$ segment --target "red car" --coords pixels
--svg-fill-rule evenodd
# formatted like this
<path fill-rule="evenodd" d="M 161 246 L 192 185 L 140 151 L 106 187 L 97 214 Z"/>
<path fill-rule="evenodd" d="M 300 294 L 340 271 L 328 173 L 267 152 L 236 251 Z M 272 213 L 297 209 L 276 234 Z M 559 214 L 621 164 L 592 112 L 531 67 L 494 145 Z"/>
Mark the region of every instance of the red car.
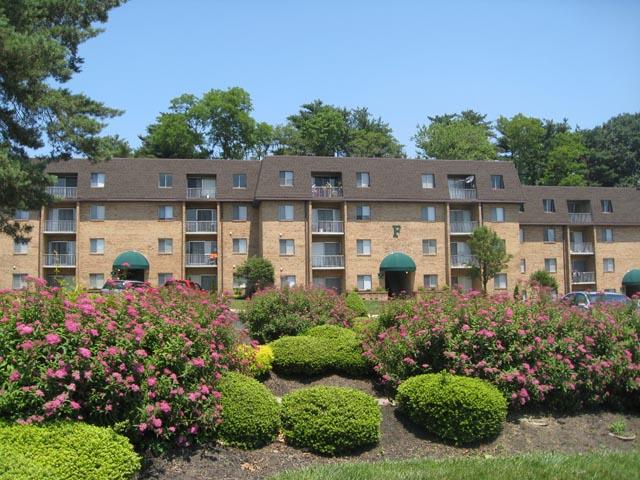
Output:
<path fill-rule="evenodd" d="M 171 279 L 164 282 L 164 287 L 177 286 L 182 286 L 189 289 L 202 290 L 201 286 L 197 283 L 187 279 Z"/>

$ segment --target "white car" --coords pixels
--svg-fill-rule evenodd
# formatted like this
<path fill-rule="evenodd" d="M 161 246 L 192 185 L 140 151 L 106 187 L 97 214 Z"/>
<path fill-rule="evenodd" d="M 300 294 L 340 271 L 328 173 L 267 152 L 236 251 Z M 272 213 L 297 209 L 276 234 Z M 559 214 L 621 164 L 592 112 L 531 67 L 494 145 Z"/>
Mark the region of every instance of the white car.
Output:
<path fill-rule="evenodd" d="M 577 292 L 572 292 L 561 298 L 563 302 L 586 309 L 591 309 L 596 304 L 618 304 L 629 305 L 633 301 L 623 294 L 610 292 L 595 292 L 579 291 Z"/>

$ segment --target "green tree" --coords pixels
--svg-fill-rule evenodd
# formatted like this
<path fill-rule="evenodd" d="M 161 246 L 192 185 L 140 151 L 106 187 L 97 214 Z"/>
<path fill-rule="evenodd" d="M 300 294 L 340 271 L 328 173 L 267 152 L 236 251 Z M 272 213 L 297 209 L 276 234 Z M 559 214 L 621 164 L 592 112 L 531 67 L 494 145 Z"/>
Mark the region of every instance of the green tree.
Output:
<path fill-rule="evenodd" d="M 271 262 L 267 259 L 260 257 L 250 257 L 237 268 L 236 273 L 240 276 L 246 278 L 246 295 L 249 296 L 261 289 L 274 285 L 274 268 Z"/>
<path fill-rule="evenodd" d="M 581 186 L 587 185 L 588 168 L 585 161 L 587 155 L 589 151 L 585 145 L 581 134 L 577 132 L 562 132 L 555 135 L 551 141 L 551 148 L 548 153 L 541 182 L 544 185 Z"/>
<path fill-rule="evenodd" d="M 625 113 L 612 118 L 603 124 L 590 130 L 583 131 L 585 143 L 589 150 L 587 161 L 590 182 L 597 185 L 608 186 L 633 186 L 640 180 L 640 113 Z"/>
<path fill-rule="evenodd" d="M 539 285 L 543 287 L 549 288 L 554 291 L 557 291 L 558 287 L 558 283 L 555 277 L 551 275 L 551 274 L 544 270 L 539 270 L 532 273 L 530 277 L 530 281 Z"/>
<path fill-rule="evenodd" d="M 485 121 L 486 116 L 473 111 L 469 110 L 458 114 L 447 114 L 428 118 L 430 122 L 428 125 L 419 125 L 417 133 L 413 136 L 419 156 L 425 158 L 472 160 L 484 160 L 495 159 L 497 154 L 496 146 L 492 143 L 493 133 L 490 122 Z"/>
<path fill-rule="evenodd" d="M 524 184 L 533 185 L 538 183 L 543 174 L 545 164 L 544 159 L 546 130 L 543 121 L 537 118 L 528 117 L 520 113 L 509 119 L 500 115 L 496 123 L 496 128 L 500 135 L 497 141 L 500 151 L 513 161 L 519 174 L 520 179 Z"/>
<path fill-rule="evenodd" d="M 396 158 L 404 156 L 403 147 L 393 135 L 390 126 L 379 117 L 375 118 L 366 108 L 355 108 L 349 112 L 348 121 L 349 132 L 346 144 L 346 156 L 373 157 L 389 157 Z"/>
<path fill-rule="evenodd" d="M 185 113 L 176 112 L 161 113 L 157 118 L 155 123 L 147 127 L 147 135 L 140 137 L 142 144 L 135 156 L 144 157 L 171 158 L 201 158 L 207 156 L 207 152 L 204 148 L 204 137 L 194 129 Z"/>
<path fill-rule="evenodd" d="M 122 4 L 123 0 L 0 0 L 0 43 L 2 50 L 0 57 L 0 231 L 13 236 L 26 236 L 29 229 L 17 225 L 11 220 L 14 209 L 38 209 L 52 199 L 41 193 L 51 180 L 44 173 L 44 165 L 35 166 L 27 157 L 27 149 L 39 149 L 47 145 L 50 152 L 40 160 L 45 163 L 53 158 L 67 159 L 75 155 L 84 155 L 94 160 L 109 158 L 118 142 L 100 135 L 105 120 L 122 113 L 82 94 L 75 94 L 63 86 L 76 73 L 80 72 L 83 60 L 79 55 L 79 45 L 102 32 L 96 25 L 107 21 L 109 11 Z"/>
<path fill-rule="evenodd" d="M 506 252 L 505 241 L 498 236 L 496 232 L 485 226 L 481 226 L 472 233 L 468 242 L 471 252 L 475 257 L 475 262 L 471 267 L 471 272 L 474 277 L 480 277 L 482 284 L 482 290 L 486 295 L 488 281 L 504 270 L 512 256 Z"/>

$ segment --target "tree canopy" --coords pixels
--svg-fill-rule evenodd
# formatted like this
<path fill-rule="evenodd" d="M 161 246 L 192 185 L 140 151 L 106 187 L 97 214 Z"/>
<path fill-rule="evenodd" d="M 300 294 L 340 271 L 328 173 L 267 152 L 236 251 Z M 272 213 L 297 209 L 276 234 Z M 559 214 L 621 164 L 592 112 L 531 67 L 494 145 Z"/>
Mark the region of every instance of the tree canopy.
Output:
<path fill-rule="evenodd" d="M 486 226 L 482 226 L 474 230 L 468 241 L 469 248 L 475 257 L 475 262 L 472 266 L 471 271 L 472 275 L 481 279 L 483 293 L 487 293 L 487 285 L 488 281 L 504 270 L 512 256 L 506 253 L 505 241 L 498 236 L 496 232 Z"/>

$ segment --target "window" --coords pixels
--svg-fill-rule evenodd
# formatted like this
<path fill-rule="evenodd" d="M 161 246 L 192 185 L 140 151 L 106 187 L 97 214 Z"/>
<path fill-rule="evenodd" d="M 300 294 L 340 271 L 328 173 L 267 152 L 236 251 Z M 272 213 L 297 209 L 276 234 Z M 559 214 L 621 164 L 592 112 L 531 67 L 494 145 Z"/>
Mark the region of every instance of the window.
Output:
<path fill-rule="evenodd" d="M 16 254 L 27 254 L 28 252 L 28 244 L 26 241 L 22 240 L 15 240 L 14 243 L 13 253 Z"/>
<path fill-rule="evenodd" d="M 247 252 L 247 239 L 245 238 L 235 238 L 234 240 L 233 238 L 232 252 L 235 254 L 246 254 Z"/>
<path fill-rule="evenodd" d="M 554 199 L 543 199 L 543 208 L 545 213 L 553 213 L 556 211 L 555 207 L 555 203 Z"/>
<path fill-rule="evenodd" d="M 371 240 L 369 239 L 358 239 L 357 242 L 357 255 L 366 256 L 370 256 L 371 254 Z"/>
<path fill-rule="evenodd" d="M 491 175 L 491 180 L 492 188 L 495 189 L 505 189 L 504 184 L 503 175 Z"/>
<path fill-rule="evenodd" d="M 602 242 L 608 243 L 613 242 L 614 237 L 612 228 L 603 228 L 602 231 Z"/>
<path fill-rule="evenodd" d="M 159 188 L 171 188 L 173 185 L 173 178 L 172 174 L 164 173 L 160 173 L 159 176 Z"/>
<path fill-rule="evenodd" d="M 604 258 L 603 261 L 603 271 L 607 273 L 611 273 L 615 271 L 615 262 L 614 258 Z"/>
<path fill-rule="evenodd" d="M 601 200 L 602 210 L 603 213 L 613 213 L 613 209 L 612 202 L 611 200 Z"/>
<path fill-rule="evenodd" d="M 498 273 L 494 278 L 494 288 L 497 289 L 507 289 L 507 274 L 503 273 Z"/>
<path fill-rule="evenodd" d="M 520 227 L 519 230 L 519 239 L 520 243 L 524 243 L 525 241 L 525 231 L 524 227 Z"/>
<path fill-rule="evenodd" d="M 247 206 L 243 205 L 234 205 L 233 208 L 233 221 L 246 221 L 247 219 L 248 214 L 248 210 Z"/>
<path fill-rule="evenodd" d="M 421 208 L 421 216 L 422 220 L 429 222 L 435 222 L 436 220 L 436 208 L 433 206 L 427 206 Z"/>
<path fill-rule="evenodd" d="M 158 216 L 159 220 L 169 220 L 173 219 L 173 206 L 160 206 L 158 209 Z"/>
<path fill-rule="evenodd" d="M 372 279 L 371 275 L 358 275 L 357 278 L 357 286 L 358 290 L 363 291 L 370 291 L 372 288 Z"/>
<path fill-rule="evenodd" d="M 234 289 L 242 289 L 246 288 L 246 278 L 242 276 L 235 274 L 233 276 L 233 281 L 232 285 Z"/>
<path fill-rule="evenodd" d="M 431 189 L 435 188 L 435 175 L 433 174 L 423 174 L 422 177 L 422 188 L 425 189 Z"/>
<path fill-rule="evenodd" d="M 557 269 L 557 263 L 555 258 L 547 258 L 544 260 L 545 270 L 546 271 L 550 273 L 556 273 Z"/>
<path fill-rule="evenodd" d="M 525 212 L 525 205 L 524 203 L 520 203 L 519 206 L 519 212 Z"/>
<path fill-rule="evenodd" d="M 438 279 L 437 275 L 433 274 L 425 274 L 423 278 L 423 282 L 424 288 L 429 289 L 437 289 Z"/>
<path fill-rule="evenodd" d="M 158 253 L 161 254 L 172 254 L 173 250 L 173 242 L 171 238 L 159 238 L 158 241 Z"/>
<path fill-rule="evenodd" d="M 27 210 L 16 210 L 14 214 L 14 220 L 29 220 L 29 211 Z"/>
<path fill-rule="evenodd" d="M 356 211 L 356 220 L 370 220 L 371 218 L 371 211 L 369 206 L 367 205 L 358 205 Z"/>
<path fill-rule="evenodd" d="M 283 288 L 291 288 L 295 287 L 296 283 L 296 276 L 294 275 L 282 275 L 280 281 L 280 287 Z"/>
<path fill-rule="evenodd" d="M 436 255 L 437 253 L 437 243 L 435 239 L 428 239 L 422 241 L 422 249 L 423 255 Z"/>
<path fill-rule="evenodd" d="M 105 220 L 105 206 L 103 205 L 95 205 L 95 204 L 90 206 L 90 220 Z"/>
<path fill-rule="evenodd" d="M 492 207 L 491 210 L 491 221 L 494 222 L 504 222 L 505 220 L 505 216 L 504 207 Z"/>
<path fill-rule="evenodd" d="M 105 242 L 103 238 L 94 238 L 90 239 L 90 253 L 93 254 L 104 254 L 105 244 Z"/>
<path fill-rule="evenodd" d="M 279 242 L 279 254 L 282 256 L 291 256 L 295 254 L 295 250 L 294 241 L 293 239 L 280 239 Z"/>
<path fill-rule="evenodd" d="M 524 274 L 525 272 L 526 274 L 526 258 L 525 260 L 524 258 L 520 260 L 520 273 Z"/>
<path fill-rule="evenodd" d="M 293 221 L 294 219 L 294 206 L 292 205 L 280 205 L 279 208 L 279 212 L 278 217 L 280 221 Z"/>
<path fill-rule="evenodd" d="M 357 182 L 357 187 L 365 188 L 370 186 L 370 176 L 368 172 L 357 172 L 356 177 Z"/>
<path fill-rule="evenodd" d="M 162 287 L 165 283 L 173 278 L 173 274 L 171 273 L 158 273 L 158 285 Z"/>
<path fill-rule="evenodd" d="M 21 289 L 26 287 L 27 286 L 26 277 L 27 279 L 27 274 L 23 273 L 16 273 L 18 274 L 13 274 L 12 281 L 12 288 L 15 289 Z"/>
<path fill-rule="evenodd" d="M 544 230 L 544 236 L 543 238 L 544 242 L 548 243 L 552 243 L 556 242 L 556 229 L 553 227 L 546 227 Z"/>
<path fill-rule="evenodd" d="M 105 282 L 104 278 L 104 274 L 100 273 L 90 273 L 89 276 L 89 280 L 90 288 L 94 289 L 98 289 L 102 288 Z"/>
<path fill-rule="evenodd" d="M 104 188 L 105 184 L 106 175 L 103 173 L 95 173 L 95 172 L 90 174 L 90 186 L 93 188 Z"/>
<path fill-rule="evenodd" d="M 293 171 L 281 171 L 279 172 L 280 182 L 280 186 L 293 186 L 294 180 L 294 176 Z"/>
<path fill-rule="evenodd" d="M 233 188 L 240 189 L 245 189 L 247 186 L 247 178 L 246 174 L 233 174 Z"/>

